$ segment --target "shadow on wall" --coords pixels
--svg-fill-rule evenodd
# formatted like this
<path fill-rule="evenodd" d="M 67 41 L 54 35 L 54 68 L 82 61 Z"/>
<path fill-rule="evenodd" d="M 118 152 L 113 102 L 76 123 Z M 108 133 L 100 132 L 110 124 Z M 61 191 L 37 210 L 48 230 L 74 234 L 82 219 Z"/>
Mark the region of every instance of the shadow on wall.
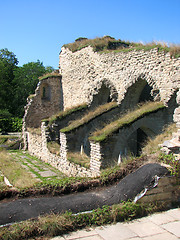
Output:
<path fill-rule="evenodd" d="M 116 90 L 114 86 L 107 81 L 103 81 L 101 87 L 95 91 L 97 91 L 97 92 L 93 94 L 92 99 L 92 101 L 90 105 L 90 108 L 94 108 L 100 105 L 102 105 L 106 103 L 113 102 L 111 101 L 117 102 L 118 95 Z"/>
<path fill-rule="evenodd" d="M 149 101 L 159 101 L 159 91 L 158 89 L 154 89 L 153 86 L 150 86 L 147 81 L 141 78 L 138 78 L 137 82 L 136 82 L 131 86 L 128 89 L 126 93 L 124 98 L 121 103 L 121 109 L 123 110 L 132 109 L 139 103 Z"/>

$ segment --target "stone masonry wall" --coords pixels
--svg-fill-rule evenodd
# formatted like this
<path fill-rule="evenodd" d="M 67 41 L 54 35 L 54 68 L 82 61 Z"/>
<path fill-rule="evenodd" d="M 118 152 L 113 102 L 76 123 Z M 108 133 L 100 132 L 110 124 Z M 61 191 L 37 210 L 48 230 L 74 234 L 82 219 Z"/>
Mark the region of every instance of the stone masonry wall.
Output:
<path fill-rule="evenodd" d="M 60 72 L 62 75 L 62 83 L 64 99 L 64 107 L 67 108 L 73 105 L 79 104 L 83 102 L 90 103 L 93 99 L 93 95 L 96 95 L 101 87 L 104 81 L 112 91 L 116 90 L 118 94 L 118 102 L 121 102 L 130 86 L 131 86 L 141 78 L 147 81 L 150 86 L 152 86 L 154 93 L 158 90 L 160 91 L 160 101 L 168 102 L 174 91 L 180 87 L 180 58 L 171 58 L 169 53 L 158 52 L 158 49 L 153 49 L 149 51 L 143 51 L 145 50 L 138 51 L 134 50 L 129 52 L 108 53 L 104 54 L 95 53 L 91 47 L 88 47 L 74 53 L 63 47 L 60 56 Z"/>
<path fill-rule="evenodd" d="M 91 176 L 99 174 L 102 155 L 102 151 L 101 146 L 97 143 L 91 143 L 91 155 L 90 170 L 81 167 L 71 163 L 67 159 L 67 139 L 65 134 L 60 134 L 60 157 L 49 152 L 47 148 L 46 124 L 42 122 L 40 135 L 26 130 L 29 128 L 40 128 L 41 120 L 49 117 L 60 110 L 75 106 L 79 104 L 86 103 L 90 105 L 102 86 L 108 87 L 110 91 L 110 98 L 114 96 L 118 103 L 123 105 L 125 99 L 124 109 L 128 108 L 133 102 L 137 103 L 140 92 L 138 89 L 144 85 L 145 80 L 152 89 L 155 99 L 161 100 L 167 105 L 174 94 L 180 87 L 180 58 L 171 58 L 169 53 L 159 52 L 157 48 L 149 51 L 137 51 L 135 50 L 127 52 L 114 52 L 102 54 L 95 53 L 91 47 L 87 47 L 74 53 L 63 47 L 60 56 L 60 64 L 59 73 L 62 75 L 56 76 L 48 77 L 39 82 L 34 97 L 30 98 L 25 110 L 23 126 L 24 139 L 30 153 L 35 155 L 51 164 L 63 172 L 71 176 Z M 175 111 L 174 118 L 179 129 L 179 106 Z M 176 99 L 176 103 L 179 104 L 179 92 Z M 130 88 L 136 85 L 135 88 Z"/>
<path fill-rule="evenodd" d="M 83 167 L 77 164 L 73 164 L 73 163 L 68 161 L 67 158 L 66 135 L 61 133 L 60 140 L 61 147 L 60 150 L 60 156 L 50 153 L 50 152 L 47 147 L 46 126 L 44 122 L 43 122 L 41 126 L 41 134 L 34 133 L 30 132 L 28 132 L 28 145 L 29 145 L 28 149 L 29 153 L 38 157 L 44 161 L 50 164 L 65 174 L 69 175 L 67 176 L 71 176 L 90 177 L 97 176 L 99 172 L 94 172 Z"/>
<path fill-rule="evenodd" d="M 57 76 L 48 77 L 40 81 L 36 89 L 35 93 L 32 97 L 28 98 L 28 103 L 26 106 L 25 110 L 24 121 L 25 127 L 34 128 L 40 127 L 41 123 L 41 120 L 47 118 L 51 116 L 62 109 L 62 98 L 61 79 L 61 75 Z"/>

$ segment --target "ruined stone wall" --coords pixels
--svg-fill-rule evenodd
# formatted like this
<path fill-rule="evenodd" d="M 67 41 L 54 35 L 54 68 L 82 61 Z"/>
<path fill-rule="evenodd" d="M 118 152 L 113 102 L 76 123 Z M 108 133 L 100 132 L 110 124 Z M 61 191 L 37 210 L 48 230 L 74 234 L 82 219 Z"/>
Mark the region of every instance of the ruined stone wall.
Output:
<path fill-rule="evenodd" d="M 172 118 L 175 106 L 176 108 L 174 118 L 179 129 L 179 108 L 177 108 L 179 103 L 179 92 L 176 99 L 176 94 L 180 86 L 180 58 L 171 58 L 169 53 L 159 52 L 157 48 L 149 51 L 137 51 L 135 50 L 127 52 L 114 52 L 102 54 L 95 53 L 90 46 L 74 53 L 63 47 L 60 56 L 60 67 L 59 71 L 61 75 L 48 77 L 40 81 L 37 88 L 34 97 L 30 98 L 26 108 L 23 127 L 24 138 L 29 150 L 31 154 L 34 154 L 43 160 L 49 163 L 70 176 L 91 176 L 99 174 L 104 153 L 103 144 L 95 143 L 90 142 L 90 152 L 91 158 L 90 165 L 90 169 L 86 169 L 72 163 L 67 160 L 67 152 L 70 147 L 68 140 L 68 134 L 60 133 L 60 137 L 54 137 L 60 141 L 60 156 L 50 153 L 47 147 L 46 125 L 42 122 L 41 135 L 36 134 L 31 131 L 27 132 L 28 128 L 40 128 L 41 120 L 49 117 L 60 110 L 75 106 L 79 104 L 86 103 L 92 106 L 109 101 L 109 97 L 119 103 L 120 112 L 135 106 L 139 100 L 146 83 L 151 87 L 151 94 L 154 100 L 161 100 L 169 106 L 169 112 L 166 116 Z M 143 92 L 144 97 L 147 92 Z M 104 93 L 110 96 L 104 96 Z M 84 132 L 87 132 L 85 128 Z M 121 138 L 120 134 L 118 137 Z"/>
<path fill-rule="evenodd" d="M 95 172 L 80 166 L 80 165 L 72 163 L 67 160 L 67 148 L 66 135 L 61 133 L 60 140 L 61 146 L 60 151 L 60 155 L 53 154 L 48 150 L 47 145 L 46 126 L 44 122 L 41 125 L 41 133 L 29 132 L 28 133 L 28 149 L 29 153 L 36 156 L 46 162 L 50 164 L 68 176 L 91 177 L 99 175 Z"/>
<path fill-rule="evenodd" d="M 93 95 L 97 94 L 102 85 L 103 81 L 111 90 L 111 95 L 113 95 L 115 91 L 118 93 L 118 102 L 120 103 L 124 98 L 129 88 L 140 79 L 145 80 L 153 89 L 154 94 L 159 91 L 158 97 L 164 102 L 168 102 L 174 91 L 180 87 L 180 58 L 171 58 L 169 53 L 158 52 L 158 49 L 153 49 L 149 51 L 143 51 L 145 50 L 137 51 L 135 50 L 127 52 L 114 52 L 102 54 L 95 53 L 91 47 L 88 47 L 74 53 L 63 47 L 60 56 L 60 72 L 62 75 L 62 82 L 64 98 L 64 107 L 66 108 L 84 102 L 90 103 L 93 99 Z M 129 100 L 133 99 L 132 93 Z M 136 90 L 133 94 L 137 95 Z"/>
<path fill-rule="evenodd" d="M 62 98 L 61 75 L 57 76 L 48 77 L 40 81 L 36 89 L 35 94 L 29 97 L 28 100 L 28 104 L 26 105 L 24 118 L 23 120 L 25 125 L 24 128 L 35 128 L 40 127 L 41 123 L 41 120 L 47 118 L 51 116 L 62 109 L 63 108 L 62 104 L 63 104 Z"/>

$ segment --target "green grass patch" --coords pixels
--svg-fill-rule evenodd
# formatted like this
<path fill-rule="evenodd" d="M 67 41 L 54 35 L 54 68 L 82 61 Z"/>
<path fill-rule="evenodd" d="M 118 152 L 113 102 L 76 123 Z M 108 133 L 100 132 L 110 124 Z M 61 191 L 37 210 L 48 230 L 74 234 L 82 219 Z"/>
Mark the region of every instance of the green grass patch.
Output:
<path fill-rule="evenodd" d="M 109 207 L 110 206 L 104 206 L 101 208 L 96 209 L 89 213 L 74 215 L 70 212 L 65 213 L 60 215 L 53 214 L 44 216 L 41 216 L 36 219 L 28 220 L 20 223 L 14 224 L 8 227 L 4 227 L 0 229 L 0 239 L 4 240 L 7 239 L 17 239 L 15 240 L 35 238 L 43 236 L 43 238 L 66 234 L 86 227 L 95 226 L 99 226 L 103 224 L 107 224 L 125 221 L 128 221 L 151 214 L 155 212 L 160 211 L 167 209 L 166 204 L 152 204 L 141 204 L 135 203 L 128 201 L 120 204 Z"/>
<path fill-rule="evenodd" d="M 13 186 L 19 188 L 27 187 L 31 187 L 35 184 L 36 180 L 32 178 L 32 177 L 21 165 L 17 160 L 13 158 L 5 151 L 1 151 L 0 154 L 0 168 L 2 172 L 8 179 Z"/>
<path fill-rule="evenodd" d="M 83 167 L 88 168 L 90 167 L 90 159 L 85 153 L 79 154 L 81 153 L 69 152 L 68 153 L 67 157 L 69 161 L 79 165 Z"/>
<path fill-rule="evenodd" d="M 102 114 L 107 112 L 117 107 L 117 103 L 115 102 L 109 102 L 111 103 L 107 103 L 103 105 L 98 106 L 95 110 L 91 111 L 90 111 L 81 118 L 77 119 L 78 120 L 71 121 L 71 123 L 66 127 L 60 130 L 60 131 L 64 133 L 69 132 L 85 124 L 94 119 Z"/>
<path fill-rule="evenodd" d="M 51 177 L 41 177 L 31 166 L 29 170 L 42 180 L 37 182 L 33 185 L 25 185 L 24 188 L 17 188 L 16 190 L 4 188 L 0 189 L 0 199 L 9 198 L 15 196 L 19 198 L 49 194 L 53 196 L 58 195 L 66 194 L 75 192 L 84 191 L 88 189 L 91 189 L 95 187 L 107 185 L 114 183 L 120 180 L 141 166 L 141 165 L 148 160 L 144 156 L 142 157 L 136 158 L 131 161 L 127 161 L 122 164 L 124 165 L 119 166 L 115 166 L 102 171 L 101 175 L 95 178 L 81 177 L 68 177 L 66 176 L 56 169 L 57 176 Z M 27 153 L 20 151 L 9 151 L 16 154 L 11 157 L 19 162 L 22 161 L 21 164 L 24 164 L 20 157 L 21 156 L 25 157 L 27 156 L 29 157 L 28 161 L 35 167 L 39 165 L 41 167 L 49 165 L 36 158 L 32 156 Z M 49 166 L 49 169 L 52 169 L 54 171 L 52 166 Z"/>
<path fill-rule="evenodd" d="M 176 177 L 180 177 L 180 160 L 175 160 L 175 156 L 171 153 L 172 154 L 167 154 L 161 153 L 159 156 L 158 160 L 161 162 L 169 165 L 168 170 L 170 171 L 171 175 Z"/>
<path fill-rule="evenodd" d="M 71 114 L 75 112 L 84 110 L 88 108 L 88 107 L 86 103 L 85 103 L 78 105 L 74 107 L 66 109 L 65 111 L 61 111 L 54 115 L 48 119 L 45 119 L 41 121 L 47 122 L 50 126 L 54 121 L 59 120 L 61 120 Z"/>
<path fill-rule="evenodd" d="M 122 117 L 115 121 L 107 125 L 102 129 L 93 133 L 93 135 L 88 138 L 91 140 L 97 142 L 99 142 L 103 141 L 109 136 L 121 128 L 125 127 L 131 124 L 135 121 L 143 117 L 148 114 L 152 113 L 160 109 L 166 108 L 162 102 L 148 102 L 141 105 L 140 105 L 134 110 L 127 113 Z"/>

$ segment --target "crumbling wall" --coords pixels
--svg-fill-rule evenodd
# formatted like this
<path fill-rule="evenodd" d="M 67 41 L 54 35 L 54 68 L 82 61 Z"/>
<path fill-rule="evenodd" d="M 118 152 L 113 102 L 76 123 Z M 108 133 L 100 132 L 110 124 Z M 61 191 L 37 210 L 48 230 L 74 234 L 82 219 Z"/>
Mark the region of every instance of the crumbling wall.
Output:
<path fill-rule="evenodd" d="M 111 97 L 116 91 L 118 95 L 117 99 L 119 103 L 121 103 L 130 87 L 141 79 L 147 82 L 152 88 L 152 95 L 165 103 L 169 101 L 175 90 L 180 87 L 180 58 L 171 58 L 169 53 L 159 52 L 157 48 L 147 51 L 142 50 L 138 51 L 135 50 L 127 52 L 113 52 L 102 54 L 94 52 L 92 48 L 88 47 L 74 53 L 63 47 L 60 56 L 60 72 L 63 76 L 62 81 L 64 100 L 64 107 L 66 108 L 83 102 L 90 103 L 93 101 L 93 96 L 97 95 L 104 82 L 109 87 Z M 132 94 L 131 94 L 126 105 L 127 107 L 134 97 Z M 136 91 L 134 91 L 134 95 L 138 95 Z"/>
<path fill-rule="evenodd" d="M 61 76 L 60 75 L 58 76 L 54 76 L 48 77 L 42 80 L 40 80 L 35 92 L 35 94 L 30 96 L 28 99 L 28 103 L 25 108 L 24 122 L 26 126 L 26 128 L 35 128 L 40 127 L 41 123 L 41 120 L 47 118 L 51 116 L 57 112 L 63 109 L 61 80 Z"/>
<path fill-rule="evenodd" d="M 86 169 L 71 163 L 67 160 L 68 142 L 68 136 L 64 133 L 60 133 L 60 137 L 57 137 L 58 127 L 55 136 L 60 142 L 60 157 L 49 152 L 47 148 L 47 138 L 45 130 L 41 129 L 41 136 L 34 134 L 26 129 L 39 128 L 42 119 L 47 118 L 59 111 L 63 109 L 71 108 L 80 104 L 85 103 L 91 106 L 117 100 L 119 104 L 119 113 L 133 107 L 140 102 L 146 99 L 147 94 L 149 99 L 163 101 L 170 109 L 167 114 L 168 122 L 172 117 L 174 109 L 179 102 L 179 92 L 174 103 L 172 100 L 180 87 L 180 58 L 171 58 L 169 53 L 159 52 L 157 48 L 149 51 L 137 51 L 135 50 L 127 52 L 112 52 L 103 54 L 95 53 L 90 46 L 74 53 L 63 47 L 60 56 L 60 67 L 59 71 L 61 75 L 48 77 L 40 81 L 37 88 L 34 96 L 30 98 L 26 107 L 23 126 L 24 138 L 30 152 L 36 155 L 56 167 L 61 171 L 69 175 L 88 176 L 97 175 L 100 173 L 101 161 L 103 157 L 103 146 L 98 143 L 90 143 L 91 151 L 90 169 Z M 179 129 L 179 106 L 175 111 L 174 118 Z"/>

